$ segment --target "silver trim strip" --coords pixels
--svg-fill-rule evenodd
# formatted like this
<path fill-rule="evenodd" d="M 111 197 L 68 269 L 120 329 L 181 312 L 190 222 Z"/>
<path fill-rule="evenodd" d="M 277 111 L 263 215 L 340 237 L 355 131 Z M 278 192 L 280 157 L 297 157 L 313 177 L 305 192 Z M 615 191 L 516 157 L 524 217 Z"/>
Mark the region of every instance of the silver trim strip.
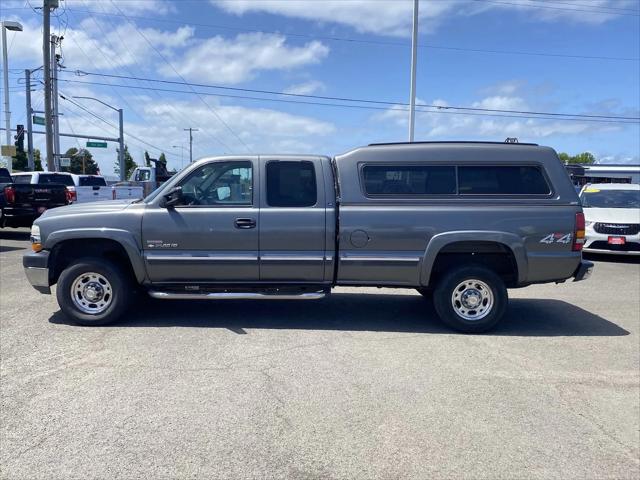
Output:
<path fill-rule="evenodd" d="M 181 255 L 171 256 L 147 255 L 146 260 L 151 263 L 156 262 L 176 262 L 180 261 L 191 262 L 226 262 L 231 261 L 238 262 L 245 261 L 258 262 L 258 256 L 224 256 L 220 255 L 216 256 L 192 256 L 188 255 L 180 256 Z"/>
<path fill-rule="evenodd" d="M 259 258 L 263 261 L 285 261 L 308 262 L 320 262 L 324 261 L 324 257 L 320 256 L 282 256 L 270 255 L 266 255 Z"/>
<path fill-rule="evenodd" d="M 25 267 L 24 270 L 27 278 L 31 285 L 35 287 L 49 287 L 49 272 L 48 268 L 32 267 Z"/>
<path fill-rule="evenodd" d="M 368 262 L 388 262 L 392 263 L 405 262 L 417 263 L 422 259 L 419 257 L 405 257 L 377 256 L 340 256 L 340 261 L 349 262 L 357 262 L 361 261 Z"/>
<path fill-rule="evenodd" d="M 153 298 L 159 299 L 180 300 L 200 299 L 223 300 L 251 299 L 258 300 L 314 300 L 323 298 L 327 295 L 322 292 L 314 292 L 297 294 L 268 294 L 256 292 L 221 292 L 199 293 L 175 293 L 155 291 L 148 291 L 149 295 Z"/>

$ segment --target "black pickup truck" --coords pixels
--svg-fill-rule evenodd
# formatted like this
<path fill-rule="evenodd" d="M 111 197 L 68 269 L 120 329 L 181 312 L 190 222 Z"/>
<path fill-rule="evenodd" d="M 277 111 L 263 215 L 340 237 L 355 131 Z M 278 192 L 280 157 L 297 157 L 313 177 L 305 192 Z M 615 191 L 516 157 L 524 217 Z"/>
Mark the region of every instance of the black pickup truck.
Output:
<path fill-rule="evenodd" d="M 7 169 L 3 168 L 0 171 L 0 227 L 30 227 L 35 219 L 39 217 L 44 211 L 70 203 L 68 190 L 64 182 L 57 178 L 62 174 L 50 173 L 41 173 L 37 175 L 38 179 L 37 183 L 30 183 L 25 176 L 17 176 L 12 178 Z"/>

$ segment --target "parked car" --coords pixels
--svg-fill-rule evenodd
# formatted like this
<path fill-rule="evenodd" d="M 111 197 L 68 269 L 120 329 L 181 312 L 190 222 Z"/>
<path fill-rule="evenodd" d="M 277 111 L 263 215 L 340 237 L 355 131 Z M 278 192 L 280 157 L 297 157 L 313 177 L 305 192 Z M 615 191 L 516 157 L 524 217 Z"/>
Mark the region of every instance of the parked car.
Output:
<path fill-rule="evenodd" d="M 69 174 L 36 172 L 17 173 L 10 177 L 0 175 L 5 179 L 10 178 L 10 183 L 0 183 L 0 205 L 2 213 L 0 227 L 30 227 L 35 219 L 39 217 L 43 212 L 56 207 L 67 205 L 70 201 L 70 193 L 66 186 L 72 181 Z"/>
<path fill-rule="evenodd" d="M 112 200 L 112 187 L 108 186 L 105 178 L 99 175 L 92 175 L 70 174 L 74 182 L 74 202 L 81 203 L 109 200 Z"/>
<path fill-rule="evenodd" d="M 586 240 L 584 248 L 584 252 L 624 255 L 640 255 L 640 184 L 599 184 L 587 185 L 581 190 L 580 197 L 585 214 L 586 226 Z"/>
<path fill-rule="evenodd" d="M 112 323 L 129 308 L 135 286 L 157 299 L 320 299 L 336 285 L 414 288 L 433 299 L 438 315 L 453 328 L 469 333 L 490 330 L 504 315 L 508 302 L 507 289 L 541 283 L 585 280 L 594 265 L 581 259 L 584 218 L 577 194 L 554 150 L 532 144 L 452 143 L 373 144 L 336 157 L 279 155 L 204 158 L 186 168 L 141 202 L 113 201 L 71 206 L 47 212 L 32 227 L 33 252 L 24 256 L 25 273 L 32 285 L 42 293 L 50 293 L 50 286 L 57 283 L 57 300 L 63 312 L 80 325 Z"/>

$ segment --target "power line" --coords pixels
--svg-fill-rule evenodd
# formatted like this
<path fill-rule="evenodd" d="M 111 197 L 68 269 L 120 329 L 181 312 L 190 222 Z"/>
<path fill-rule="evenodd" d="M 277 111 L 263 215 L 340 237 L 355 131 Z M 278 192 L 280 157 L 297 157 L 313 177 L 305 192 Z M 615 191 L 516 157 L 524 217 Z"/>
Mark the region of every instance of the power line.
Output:
<path fill-rule="evenodd" d="M 199 95 L 267 102 L 285 103 L 345 108 L 387 111 L 408 111 L 405 104 L 395 104 L 387 107 L 368 105 L 358 105 L 339 103 L 318 102 L 299 100 L 291 100 L 275 98 L 254 97 L 243 95 L 224 94 L 208 92 L 198 92 Z M 586 119 L 561 117 L 533 116 L 529 116 L 517 114 L 510 115 L 506 114 L 457 111 L 451 111 L 445 110 L 450 107 L 422 105 L 416 105 L 416 110 L 425 113 L 432 113 L 477 116 L 549 120 L 604 123 L 627 124 L 638 125 L 636 121 L 607 120 L 603 119 Z M 86 81 L 63 79 L 59 79 L 59 81 L 100 86 L 109 85 L 116 87 L 140 89 L 144 89 L 149 87 L 139 87 L 99 82 Z M 192 94 L 192 91 L 170 89 L 152 88 L 158 92 L 173 93 Z M 432 108 L 430 111 L 424 108 Z"/>
<path fill-rule="evenodd" d="M 129 80 L 146 80 L 152 82 L 175 85 L 183 85 L 192 87 L 209 88 L 232 91 L 256 93 L 290 97 L 307 98 L 319 100 L 348 102 L 394 106 L 395 105 L 408 106 L 408 103 L 396 101 L 387 101 L 357 98 L 324 96 L 318 95 L 289 93 L 273 91 L 224 86 L 220 85 L 173 81 L 173 80 L 154 79 L 141 77 L 133 77 L 122 75 L 91 72 L 76 70 L 77 76 L 96 76 Z M 551 112 L 499 109 L 493 109 L 477 107 L 465 107 L 434 105 L 424 104 L 421 106 L 443 109 L 487 112 L 500 113 L 514 113 L 528 115 L 538 115 L 600 119 L 631 120 L 640 120 L 640 117 L 629 117 L 613 115 L 597 115 Z"/>
<path fill-rule="evenodd" d="M 553 5 L 566 5 L 570 6 L 592 8 L 612 10 L 627 11 L 638 13 L 640 12 L 640 10 L 636 9 L 619 7 L 608 6 L 592 5 L 569 2 L 565 2 L 559 1 L 554 0 L 553 2 L 548 2 L 548 0 L 526 0 L 530 2 L 550 3 Z"/>
<path fill-rule="evenodd" d="M 115 9 L 134 27 L 136 31 L 151 47 L 160 57 L 174 72 L 181 79 L 186 82 L 186 81 L 177 70 L 155 46 L 142 32 L 137 26 L 137 25 L 128 18 L 112 0 L 110 0 Z M 240 137 L 222 118 L 213 107 L 206 103 L 202 97 L 198 96 L 200 100 L 238 141 L 251 153 L 251 148 Z M 226 143 L 219 141 L 228 150 L 232 150 Z"/>
<path fill-rule="evenodd" d="M 362 39 L 350 37 L 331 36 L 297 33 L 286 33 L 273 30 L 266 30 L 257 27 L 253 28 L 239 27 L 226 25 L 194 22 L 184 20 L 168 19 L 127 15 L 128 18 L 155 22 L 218 29 L 278 35 L 289 38 L 305 38 L 338 42 L 354 43 L 403 47 L 409 47 L 410 43 L 402 41 L 397 41 Z M 494 54 L 550 57 L 618 61 L 640 61 L 639 57 L 622 57 L 599 55 L 565 54 L 529 51 L 473 48 L 419 43 L 417 47 L 422 48 L 439 50 Z M 101 16 L 122 17 L 122 15 L 108 12 L 98 12 L 90 10 L 83 10 L 73 9 L 74 12 Z"/>
<path fill-rule="evenodd" d="M 85 107 L 71 98 L 61 94 L 60 95 L 61 98 L 69 102 L 78 108 L 109 126 L 117 130 L 119 127 L 113 123 L 105 119 L 101 116 L 93 112 L 89 109 Z M 143 144 L 161 152 L 165 152 L 165 149 L 161 148 L 142 139 L 130 133 L 125 131 L 126 135 Z M 166 149 L 166 153 L 172 155 L 177 156 L 177 154 L 174 154 Z"/>
<path fill-rule="evenodd" d="M 176 124 L 180 123 L 172 113 L 173 112 L 181 118 L 183 123 L 189 123 L 191 120 L 182 115 L 174 106 L 169 104 L 168 106 L 170 110 L 168 113 Z M 120 34 L 117 27 L 113 27 L 111 23 L 107 22 L 109 29 L 115 34 L 125 51 L 129 54 L 131 53 L 126 43 Z M 107 33 L 104 31 L 99 22 L 97 22 L 95 18 L 91 18 L 103 34 L 103 38 L 107 41 L 115 53 L 116 50 L 110 41 L 109 41 Z M 220 139 L 214 135 L 210 134 L 207 130 L 203 129 L 203 133 L 213 140 L 217 143 L 221 143 Z M 128 66 L 123 66 L 130 75 L 134 75 Z M 162 98 L 159 93 L 154 91 L 153 93 L 160 99 Z M 140 81 L 139 80 L 138 85 L 148 85 Z M 140 115 L 136 115 L 142 120 L 145 121 Z M 114 16 L 121 17 L 116 15 Z"/>
<path fill-rule="evenodd" d="M 599 11 L 591 9 L 587 9 L 559 7 L 550 5 L 538 5 L 522 3 L 518 3 L 498 0 L 470 0 L 473 1 L 483 3 L 488 3 L 502 5 L 507 5 L 521 7 L 532 8 L 547 9 L 565 11 L 579 12 L 602 15 L 601 14 L 636 17 L 640 17 L 640 13 L 636 13 L 634 14 L 630 13 Z"/>

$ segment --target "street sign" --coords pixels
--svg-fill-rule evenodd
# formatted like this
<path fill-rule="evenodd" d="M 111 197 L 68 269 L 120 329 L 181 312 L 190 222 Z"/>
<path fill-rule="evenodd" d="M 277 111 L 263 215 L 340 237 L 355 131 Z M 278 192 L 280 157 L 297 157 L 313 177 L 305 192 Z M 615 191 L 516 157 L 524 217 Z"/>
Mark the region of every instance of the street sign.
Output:
<path fill-rule="evenodd" d="M 107 148 L 107 144 L 106 142 L 88 141 L 86 143 L 86 147 L 103 148 Z"/>
<path fill-rule="evenodd" d="M 60 158 L 60 166 L 63 167 L 70 167 L 71 165 L 71 159 L 69 158 Z"/>
<path fill-rule="evenodd" d="M 16 156 L 17 152 L 16 146 L 14 145 L 2 145 L 0 149 L 1 151 L 1 155 L 4 156 L 11 157 Z"/>
<path fill-rule="evenodd" d="M 45 118 L 34 115 L 33 116 L 33 123 L 39 125 L 45 125 Z"/>

